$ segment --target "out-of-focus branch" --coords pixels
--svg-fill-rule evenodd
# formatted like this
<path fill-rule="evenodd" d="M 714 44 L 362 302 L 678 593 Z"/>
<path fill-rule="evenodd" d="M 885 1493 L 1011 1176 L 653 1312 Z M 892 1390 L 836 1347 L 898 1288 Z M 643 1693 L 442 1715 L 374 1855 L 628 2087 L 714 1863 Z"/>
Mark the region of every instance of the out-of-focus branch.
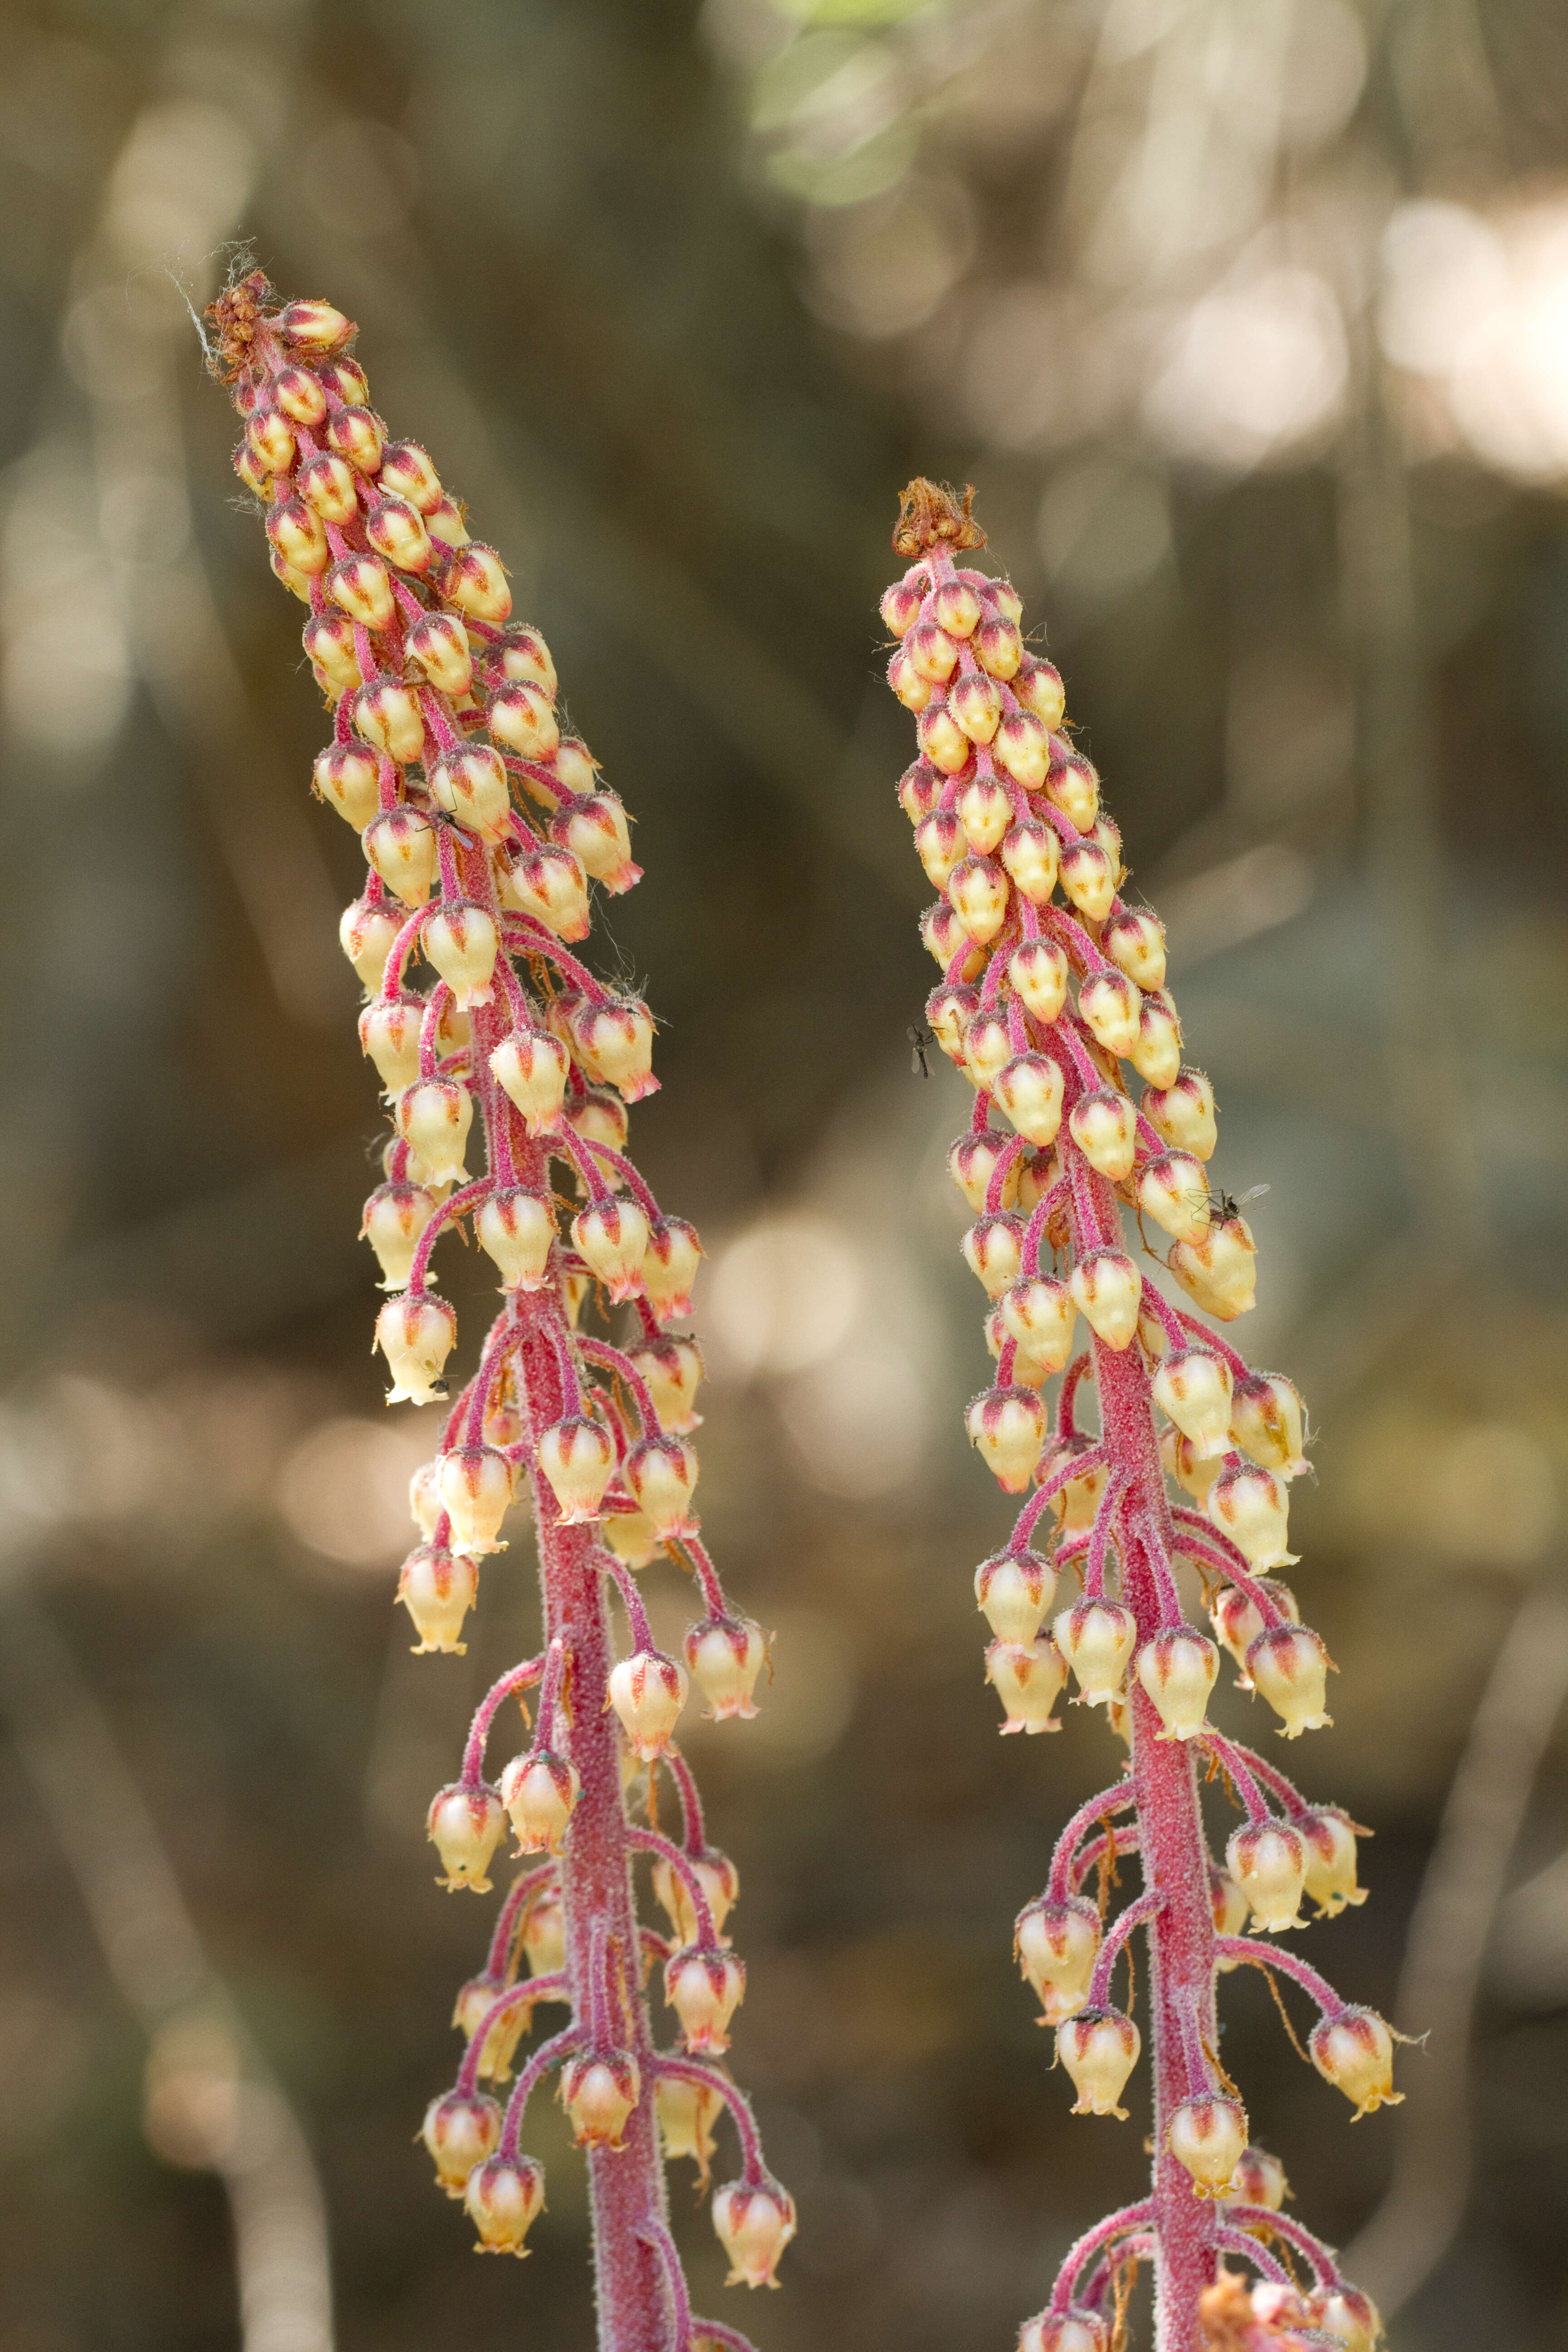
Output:
<path fill-rule="evenodd" d="M 145 2124 L 150 2143 L 170 2162 L 216 2171 L 227 2192 L 233 2220 L 243 2352 L 333 2352 L 328 2221 L 321 2185 L 305 2135 L 281 2087 L 247 2036 L 181 1895 L 170 1859 L 107 1720 L 56 1628 L 18 1587 L 13 1562 L 0 1598 L 0 1700 L 12 1740 L 77 1885 L 110 1973 L 148 2038 Z"/>
<path fill-rule="evenodd" d="M 1469 2045 L 1486 1948 L 1510 1861 L 1547 1744 L 1568 1694 L 1568 1598 L 1555 1585 L 1537 1587 L 1523 1601 L 1496 1657 L 1450 1790 L 1412 1922 L 1395 2015 L 1401 2032 L 1427 2037 L 1426 2061 L 1408 2066 L 1393 2179 L 1387 2196 L 1345 2255 L 1345 2268 L 1376 2300 L 1386 2318 L 1410 2299 L 1440 2262 L 1459 2227 L 1470 2181 Z"/>

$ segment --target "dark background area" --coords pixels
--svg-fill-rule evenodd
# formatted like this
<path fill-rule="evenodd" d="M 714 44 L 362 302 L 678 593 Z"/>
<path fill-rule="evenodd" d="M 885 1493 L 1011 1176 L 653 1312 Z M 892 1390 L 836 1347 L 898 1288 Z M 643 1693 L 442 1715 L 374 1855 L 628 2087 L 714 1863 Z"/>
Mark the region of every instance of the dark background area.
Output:
<path fill-rule="evenodd" d="M 1341 1667 L 1334 1729 L 1289 1752 L 1310 1792 L 1375 1827 L 1371 1897 L 1305 1948 L 1348 1994 L 1392 2011 L 1421 1884 L 1499 1649 L 1532 1595 L 1479 1790 L 1401 2021 L 1458 2020 L 1401 2063 L 1407 2106 L 1348 2130 L 1344 2106 L 1289 2053 L 1261 1981 L 1227 1979 L 1226 2063 L 1286 2161 L 1297 2211 L 1345 2244 L 1389 2188 L 1397 2150 L 1415 2154 L 1366 2283 L 1419 2275 L 1392 2340 L 1427 2352 L 1481 2339 L 1541 2352 L 1563 2339 L 1562 2217 L 1568 2185 L 1568 1769 L 1553 1730 L 1568 1402 L 1563 1280 L 1568 779 L 1568 30 L 1549 0 L 573 0 L 23 5 L 0 13 L 0 626 L 5 631 L 4 1256 L 0 1412 L 0 2352 L 215 2352 L 239 2340 L 232 2219 L 256 2279 L 308 2254 L 312 2224 L 267 2183 L 310 2174 L 324 2196 L 343 2350 L 588 2343 L 583 2189 L 559 2117 L 542 2104 L 529 2138 L 551 2171 L 535 2260 L 473 2261 L 464 2219 L 433 2194 L 416 2122 L 456 2062 L 455 1987 L 479 1964 L 489 1910 L 438 1893 L 422 1816 L 479 1691 L 531 1642 L 534 1604 L 525 1538 L 488 1569 L 467 1660 L 412 1658 L 391 1612 L 405 1486 L 433 1437 L 410 1408 L 387 1413 L 369 1350 L 370 1254 L 354 1242 L 379 1129 L 336 937 L 355 844 L 307 796 L 327 721 L 230 467 L 234 422 L 204 374 L 184 296 L 200 305 L 249 238 L 284 293 L 325 294 L 358 320 L 373 399 L 395 431 L 424 440 L 552 646 L 572 719 L 636 817 L 646 882 L 603 910 L 593 953 L 643 981 L 660 1022 L 662 1094 L 637 1109 L 633 1145 L 662 1202 L 699 1222 L 705 1528 L 737 1598 L 778 1633 L 777 1678 L 755 1725 L 696 1729 L 689 1740 L 742 1894 L 736 2072 L 753 2091 L 802 2228 L 783 2294 L 742 2306 L 676 2181 L 700 2305 L 754 2331 L 762 2351 L 1005 2345 L 1072 2235 L 1137 2189 L 1145 2111 L 1121 2127 L 1070 2117 L 1008 1955 L 1011 1925 L 1070 1808 L 1107 1776 L 1107 1734 L 1076 1710 L 1060 1738 L 998 1744 L 970 1576 L 1008 1523 L 964 1442 L 961 1407 L 984 1370 L 963 1220 L 942 1165 L 967 1091 L 911 1075 L 906 1034 L 934 977 L 914 919 L 928 896 L 894 798 L 908 717 L 882 684 L 877 604 L 897 492 L 910 472 L 973 479 L 993 556 L 1059 663 L 1131 866 L 1168 929 L 1189 1051 L 1215 1077 L 1220 1179 L 1258 1239 L 1259 1304 L 1234 1335 L 1254 1362 L 1290 1371 L 1319 1430 L 1316 1484 L 1296 1489 L 1294 1584 Z M 324 2352 L 250 2315 L 247 2352 Z M 681 1597 L 646 1579 L 657 1627 L 677 1634 Z"/>

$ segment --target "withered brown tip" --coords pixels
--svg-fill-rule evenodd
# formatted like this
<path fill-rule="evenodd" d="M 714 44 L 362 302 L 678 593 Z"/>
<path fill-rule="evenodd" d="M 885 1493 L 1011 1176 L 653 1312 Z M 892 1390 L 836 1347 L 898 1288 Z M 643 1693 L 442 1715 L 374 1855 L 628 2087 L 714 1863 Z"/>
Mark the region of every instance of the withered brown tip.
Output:
<path fill-rule="evenodd" d="M 895 553 L 910 562 L 939 543 L 958 551 L 976 549 L 986 545 L 986 534 L 973 517 L 973 485 L 966 485 L 962 495 L 950 485 L 941 485 L 918 476 L 901 491 L 900 513 L 891 541 Z"/>

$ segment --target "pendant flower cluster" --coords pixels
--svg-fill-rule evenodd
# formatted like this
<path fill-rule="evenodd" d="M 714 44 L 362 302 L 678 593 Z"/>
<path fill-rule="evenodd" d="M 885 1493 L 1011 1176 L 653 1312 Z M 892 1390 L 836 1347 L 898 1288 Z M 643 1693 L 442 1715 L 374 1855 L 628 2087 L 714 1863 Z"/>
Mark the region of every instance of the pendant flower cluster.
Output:
<path fill-rule="evenodd" d="M 264 506 L 274 572 L 309 608 L 303 647 L 334 714 L 332 739 L 315 761 L 314 788 L 363 838 L 367 886 L 342 917 L 342 943 L 366 991 L 359 1037 L 384 1090 L 394 1130 L 363 1223 L 389 1293 L 374 1333 L 391 1374 L 390 1400 L 447 1406 L 440 1449 L 412 1482 L 419 1537 L 397 1585 L 423 1652 L 458 1653 L 483 1561 L 505 1551 L 508 1511 L 531 1496 L 542 1570 L 543 1647 L 496 1683 L 477 1712 L 456 1779 L 433 1798 L 427 1822 L 447 1887 L 485 1894 L 504 1838 L 522 1864 L 455 2016 L 468 2046 L 454 2088 L 430 2105 L 423 2133 L 440 2186 L 465 2203 L 482 2251 L 522 2254 L 545 2185 L 520 2137 L 529 2096 L 552 2071 L 590 2170 L 602 2346 L 609 2352 L 745 2345 L 733 2329 L 693 2317 L 669 2229 L 662 2156 L 693 2158 L 707 2186 L 714 2122 L 727 2109 L 740 2136 L 742 2171 L 710 2200 L 733 2282 L 767 2285 L 795 2225 L 792 2200 L 765 2170 L 749 2107 L 721 2063 L 746 1977 L 724 1927 L 739 1889 L 732 1864 L 708 1844 L 696 1790 L 674 1738 L 693 1679 L 714 1717 L 750 1717 L 766 1639 L 728 1603 L 693 1512 L 701 1351 L 685 1330 L 700 1250 L 691 1225 L 664 1214 L 626 1153 L 628 1106 L 652 1092 L 653 1018 L 638 997 L 602 984 L 569 950 L 590 931 L 590 884 L 618 894 L 636 883 L 626 812 L 558 711 L 556 670 L 540 634 L 514 620 L 506 576 L 417 443 L 393 440 L 372 405 L 348 320 L 322 300 L 276 307 L 259 272 L 231 287 L 212 309 L 212 362 L 245 421 L 235 468 Z M 466 1382 L 447 1394 L 458 1318 L 428 1282 L 437 1243 L 466 1226 L 494 1266 L 502 1304 Z M 698 1612 L 678 1659 L 655 1644 L 634 1573 L 662 1557 L 693 1579 Z M 535 1713 L 523 1748 L 487 1780 L 488 1738 L 506 1700 L 532 1693 Z M 503 2105 L 482 2084 L 506 2084 L 536 2008 L 557 2006 L 567 2021 L 532 2050 Z M 638 1924 L 632 1882 L 643 1856 L 669 1932 Z M 657 1966 L 679 2038 L 656 2048 L 647 1986 Z M 661 1780 L 679 1801 L 679 1838 L 654 1826 Z M 616 1654 L 611 1596 L 628 1636 Z"/>
<path fill-rule="evenodd" d="M 1208 1185 L 1217 1113 L 1208 1078 L 1186 1063 L 1158 918 L 1123 897 L 1121 838 L 1100 805 L 1099 776 L 1066 732 L 1060 674 L 1026 646 L 1012 587 L 955 560 L 984 541 L 969 503 L 923 479 L 906 491 L 894 546 L 911 566 L 883 597 L 892 690 L 915 717 L 920 753 L 898 792 L 936 898 L 921 929 L 942 975 L 926 1007 L 933 1038 L 975 1091 L 972 1122 L 949 1153 L 950 1171 L 973 1214 L 962 1252 L 984 1290 L 994 1379 L 967 1409 L 968 1435 L 1006 1494 L 1026 1497 L 1008 1544 L 976 1570 L 975 1596 L 993 1636 L 984 1661 L 1009 1733 L 1048 1733 L 1070 1680 L 1081 1705 L 1102 1705 L 1131 1753 L 1126 1771 L 1068 1824 L 1043 1893 L 1018 1915 L 1016 1950 L 1083 2115 L 1121 2116 L 1142 2035 L 1110 1997 L 1118 1958 L 1140 1927 L 1149 1946 L 1155 2126 L 1151 2194 L 1094 2228 L 1068 2254 L 1048 2307 L 1023 2326 L 1019 2352 L 1107 2352 L 1136 2264 L 1154 2264 L 1159 2352 L 1316 2343 L 1370 2352 L 1379 2322 L 1315 2237 L 1283 2214 L 1284 2168 L 1252 2142 L 1244 2103 L 1218 2058 L 1215 1978 L 1242 1963 L 1279 1969 L 1318 2005 L 1310 2060 L 1362 2116 L 1393 2101 L 1391 2030 L 1288 1952 L 1258 1939 L 1300 1927 L 1304 1896 L 1325 1916 L 1359 1902 L 1356 1825 L 1338 1808 L 1310 1804 L 1276 1767 L 1210 1728 L 1206 1709 L 1226 1654 L 1289 1739 L 1327 1725 L 1328 1654 L 1285 1584 L 1290 1481 L 1305 1471 L 1302 1402 L 1288 1379 L 1251 1370 L 1218 1331 L 1254 1305 L 1255 1244 L 1246 1220 Z M 1218 1864 L 1205 1842 L 1197 1764 L 1242 1813 Z M 1187 1621 L 1175 1581 L 1179 1559 L 1203 1579 L 1211 1631 Z M 1135 1853 L 1145 1890 L 1106 1924 L 1119 1857 Z M 1153 1227 L 1181 1306 L 1141 1269 L 1122 1211 L 1149 1257 Z M 1221 2264 L 1240 2255 L 1259 2276 L 1252 2291 Z M 1086 1386 L 1098 1391 L 1099 1431 L 1079 1421 Z"/>

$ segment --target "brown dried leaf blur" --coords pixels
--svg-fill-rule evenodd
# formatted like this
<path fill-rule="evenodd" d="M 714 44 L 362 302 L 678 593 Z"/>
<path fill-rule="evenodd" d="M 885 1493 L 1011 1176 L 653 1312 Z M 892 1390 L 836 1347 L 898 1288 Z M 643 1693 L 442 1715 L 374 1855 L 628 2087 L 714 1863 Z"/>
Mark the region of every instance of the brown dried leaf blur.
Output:
<path fill-rule="evenodd" d="M 573 713 L 639 821 L 644 884 L 614 915 L 626 971 L 658 973 L 662 1093 L 636 1115 L 652 1181 L 700 1221 L 711 1361 L 704 1515 L 776 1648 L 756 1724 L 694 1733 L 716 1837 L 737 1858 L 751 1982 L 736 2057 L 801 2203 L 762 2352 L 981 2352 L 1037 2303 L 1074 2231 L 1133 2189 L 1142 2126 L 1072 2123 L 1006 1955 L 1056 1822 L 1097 1783 L 1104 1737 L 996 1739 L 968 1580 L 1004 1522 L 960 1429 L 981 1381 L 944 1149 L 964 1109 L 947 1071 L 910 1076 L 908 1034 L 932 979 L 894 781 L 908 756 L 879 683 L 876 604 L 898 489 L 913 474 L 974 483 L 989 560 L 1044 616 L 1140 881 L 1166 919 L 1190 1045 L 1222 1106 L 1217 1178 L 1249 1206 L 1263 1254 L 1249 1355 L 1289 1370 L 1312 1406 L 1321 1484 L 1297 1504 L 1300 1589 L 1343 1672 L 1305 1784 L 1376 1827 L 1371 1901 L 1325 1930 L 1324 1964 L 1392 2012 L 1405 1936 L 1469 1730 L 1400 2024 L 1449 2021 L 1396 2118 L 1349 2130 L 1279 2035 L 1266 1986 L 1237 1993 L 1225 2062 L 1329 2236 L 1348 2243 L 1403 2168 L 1370 2243 L 1403 2352 L 1502 2340 L 1546 2352 L 1568 2319 L 1558 2242 L 1568 2170 L 1568 1778 L 1560 1719 L 1567 1471 L 1568 35 L 1550 0 L 17 0 L 0 28 L 6 848 L 0 2338 L 9 2352 L 331 2341 L 319 2291 L 323 2222 L 338 2343 L 587 2344 L 574 2161 L 553 2121 L 525 2298 L 509 2266 L 476 2263 L 409 2143 L 426 2100 L 448 2077 L 446 2008 L 483 1922 L 433 1886 L 422 1812 L 474 1696 L 531 1631 L 506 1565 L 491 1563 L 468 1659 L 413 1659 L 390 1597 L 426 1431 L 387 1411 L 368 1351 L 374 1266 L 354 1236 L 379 1129 L 335 935 L 357 854 L 306 792 L 325 720 L 229 466 L 187 308 L 212 297 L 236 236 L 291 291 L 328 295 L 360 321 L 375 403 L 417 435 L 510 566 L 582 698 Z M 700 2303 L 723 2305 L 701 2217 L 679 2216 Z"/>

